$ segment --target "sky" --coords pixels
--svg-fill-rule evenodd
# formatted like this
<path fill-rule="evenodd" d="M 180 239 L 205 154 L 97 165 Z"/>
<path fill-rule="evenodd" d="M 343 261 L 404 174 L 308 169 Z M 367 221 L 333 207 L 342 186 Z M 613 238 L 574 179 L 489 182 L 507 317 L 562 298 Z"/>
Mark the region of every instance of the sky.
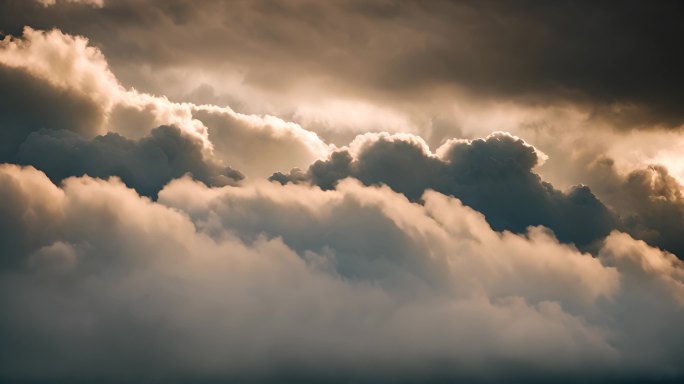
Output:
<path fill-rule="evenodd" d="M 321 383 L 565 383 L 675 383 L 684 380 L 684 110 L 684 1 L 596 1 L 192 0 L 0 0 L 0 381 L 11 383 Z"/>

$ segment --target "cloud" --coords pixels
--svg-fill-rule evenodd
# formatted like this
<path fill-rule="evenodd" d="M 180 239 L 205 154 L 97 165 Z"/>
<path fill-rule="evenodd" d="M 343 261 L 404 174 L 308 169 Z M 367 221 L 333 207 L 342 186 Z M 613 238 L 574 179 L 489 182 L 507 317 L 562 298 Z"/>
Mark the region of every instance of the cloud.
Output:
<path fill-rule="evenodd" d="M 0 171 L 3 215 L 0 223 L 15 235 L 1 238 L 3 249 L 17 244 L 17 236 L 34 236 L 3 261 L 0 275 L 3 343 L 0 348 L 2 380 L 37 382 L 112 380 L 125 382 L 145 380 L 186 381 L 235 379 L 265 381 L 287 378 L 331 381 L 463 380 L 484 381 L 506 379 L 539 380 L 563 374 L 569 380 L 680 377 L 681 342 L 676 331 L 684 318 L 682 262 L 624 234 L 612 233 L 596 259 L 558 242 L 539 226 L 522 235 L 492 231 L 481 214 L 442 194 L 427 191 L 420 206 L 385 187 L 366 187 L 347 179 L 336 191 L 260 182 L 240 187 L 209 188 L 186 177 L 169 184 L 160 194 L 159 203 L 143 198 L 116 179 L 68 178 L 57 188 L 44 174 L 30 167 L 2 164 Z"/>
<path fill-rule="evenodd" d="M 654 165 L 625 172 L 619 172 L 613 159 L 602 156 L 597 158 L 588 164 L 586 170 L 587 180 L 607 204 L 620 214 L 625 229 L 633 236 L 674 253 L 681 258 L 684 253 L 684 241 L 681 237 L 681 230 L 684 226 L 684 197 L 682 193 L 682 185 L 672 177 L 664 166 Z"/>
<path fill-rule="evenodd" d="M 0 43 L 0 84 L 5 85 L 0 92 L 3 143 L 0 147 L 0 160 L 7 161 L 12 158 L 31 133 L 43 129 L 74 131 L 88 139 L 111 132 L 133 139 L 143 139 L 156 127 L 163 125 L 174 125 L 191 141 L 200 141 L 207 156 L 212 156 L 228 165 L 236 166 L 250 176 L 266 176 L 283 164 L 303 166 L 327 154 L 329 147 L 314 134 L 293 123 L 288 123 L 271 116 L 259 116 L 236 113 L 229 107 L 170 102 L 165 96 L 156 96 L 123 87 L 111 71 L 102 53 L 83 37 L 65 34 L 58 30 L 40 31 L 26 27 L 22 39 L 6 35 Z M 250 156 L 260 152 L 272 155 Z M 215 146 L 221 151 L 212 154 Z"/>
<path fill-rule="evenodd" d="M 648 8 L 631 2 L 610 10 L 603 4 L 466 3 L 250 2 L 10 0 L 0 4 L 0 318 L 0 382 L 502 382 L 678 382 L 682 380 L 684 297 L 683 195 L 671 157 L 677 153 L 681 54 L 668 48 L 679 30 L 679 4 L 663 2 Z M 663 158 L 668 167 L 645 164 Z"/>
<path fill-rule="evenodd" d="M 178 88 L 196 88 L 199 84 L 186 82 L 187 73 L 201 72 L 221 95 L 242 96 L 219 85 L 232 75 L 248 88 L 264 91 L 258 95 L 285 103 L 288 98 L 307 100 L 345 98 L 389 104 L 401 111 L 411 104 L 459 99 L 464 100 L 514 101 L 525 106 L 571 103 L 598 117 L 615 122 L 618 127 L 678 127 L 684 122 L 680 107 L 684 56 L 675 47 L 682 32 L 680 1 L 619 4 L 562 2 L 550 5 L 525 0 L 504 2 L 491 1 L 475 4 L 459 2 L 384 2 L 373 4 L 361 1 L 326 3 L 311 1 L 288 1 L 275 4 L 265 1 L 242 1 L 227 3 L 220 1 L 115 1 L 102 8 L 84 7 L 42 7 L 33 2 L 17 0 L 6 2 L 0 22 L 16 34 L 25 24 L 47 29 L 56 27 L 72 34 L 92 36 L 127 78 L 141 80 L 159 93 L 185 92 Z"/>
<path fill-rule="evenodd" d="M 87 132 L 91 135 L 123 131 L 133 136 L 143 135 L 156 125 L 125 127 L 127 121 L 116 118 L 118 109 L 126 109 L 130 114 L 135 111 L 139 115 L 147 115 L 146 119 L 152 121 L 157 125 L 166 124 L 174 124 L 180 127 L 185 134 L 204 140 L 206 146 L 210 146 L 206 137 L 206 128 L 193 118 L 185 105 L 170 102 L 164 98 L 124 89 L 110 70 L 104 56 L 97 48 L 90 46 L 87 38 L 65 34 L 58 30 L 41 31 L 26 27 L 21 38 L 5 36 L 0 45 L 0 65 L 9 77 L 18 73 L 36 88 L 40 88 L 49 96 L 64 94 L 78 100 L 83 100 L 95 110 L 85 114 L 97 116 Z M 42 105 L 30 99 L 31 95 L 27 94 L 26 98 L 14 102 L 34 111 L 42 109 Z M 69 114 L 74 108 L 65 110 L 58 120 L 63 120 L 65 126 L 70 119 L 78 121 L 80 113 Z M 51 128 L 51 122 L 43 120 L 38 128 Z M 22 127 L 25 134 L 37 128 L 31 125 Z M 3 99 L 12 99 L 12 94 L 6 94 Z M 7 113 L 12 118 L 12 111 L 8 109 Z M 48 104 L 52 100 L 41 100 Z"/>
<path fill-rule="evenodd" d="M 208 127 L 210 136 L 214 145 L 216 156 L 251 175 L 267 178 L 279 164 L 295 164 L 303 166 L 317 159 L 325 157 L 334 146 L 326 144 L 314 133 L 304 129 L 297 124 L 268 115 L 249 115 L 238 113 L 227 107 L 220 107 L 205 105 L 193 106 L 193 115 L 205 123 Z"/>
<path fill-rule="evenodd" d="M 179 129 L 173 126 L 162 126 L 152 130 L 150 135 L 138 141 L 127 139 L 116 133 L 110 133 L 87 140 L 72 132 L 64 130 L 43 130 L 31 133 L 16 155 L 15 161 L 20 164 L 30 164 L 42 170 L 56 183 L 70 176 L 87 175 L 106 178 L 111 175 L 117 175 L 128 185 L 143 195 L 156 197 L 157 192 L 169 181 L 190 172 L 193 177 L 209 185 L 219 186 L 235 183 L 245 177 L 241 173 L 228 167 L 221 166 L 218 162 L 204 154 L 201 142 L 184 136 Z"/>
<path fill-rule="evenodd" d="M 540 178 L 533 170 L 546 156 L 519 138 L 503 133 L 495 133 L 484 139 L 470 140 L 452 140 L 446 143 L 433 154 L 421 138 L 409 135 L 366 134 L 357 138 L 347 151 L 333 153 L 328 160 L 320 160 L 312 164 L 305 174 L 298 170 L 291 171 L 289 175 L 278 173 L 270 178 L 281 183 L 308 181 L 325 189 L 333 189 L 337 181 L 352 176 L 367 185 L 385 184 L 416 202 L 428 188 L 457 197 L 467 205 L 483 213 L 494 229 L 500 231 L 505 229 L 523 233 L 529 225 L 543 225 L 551 228 L 562 242 L 575 242 L 578 246 L 585 246 L 605 236 L 618 225 L 617 218 L 584 186 L 573 187 L 565 194 Z"/>
<path fill-rule="evenodd" d="M 32 132 L 49 127 L 53 129 L 73 131 L 90 137 L 99 133 L 95 128 L 102 124 L 103 116 L 100 106 L 92 100 L 81 95 L 45 86 L 44 82 L 21 71 L 0 66 L 0 115 L 2 119 L 0 133 L 0 159 L 7 161 L 16 152 L 21 144 L 28 136 Z"/>
<path fill-rule="evenodd" d="M 104 6 L 104 0 L 66 0 L 62 2 L 64 2 L 68 3 L 85 4 L 90 5 L 94 7 L 100 7 L 100 8 Z M 38 3 L 45 7 L 53 6 L 57 4 L 57 0 L 36 0 Z"/>

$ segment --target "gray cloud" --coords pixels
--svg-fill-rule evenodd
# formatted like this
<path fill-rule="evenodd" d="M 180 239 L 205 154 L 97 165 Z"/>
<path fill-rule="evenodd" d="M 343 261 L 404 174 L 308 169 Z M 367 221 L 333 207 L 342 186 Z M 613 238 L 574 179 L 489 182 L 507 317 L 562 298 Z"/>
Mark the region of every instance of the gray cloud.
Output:
<path fill-rule="evenodd" d="M 325 189 L 332 189 L 338 181 L 347 177 L 357 178 L 366 185 L 385 184 L 416 202 L 427 188 L 457 197 L 467 205 L 483 213 L 492 227 L 500 231 L 506 229 L 523 233 L 529 225 L 543 225 L 551 228 L 561 241 L 575 243 L 579 246 L 586 246 L 599 239 L 618 226 L 618 219 L 584 186 L 573 187 L 566 193 L 557 190 L 532 170 L 540 161 L 538 152 L 522 140 L 504 133 L 496 133 L 486 138 L 471 141 L 455 140 L 447 143 L 438 150 L 440 157 L 428 153 L 429 149 L 413 141 L 385 136 L 380 136 L 362 145 L 355 159 L 346 151 L 333 153 L 328 160 L 321 160 L 312 164 L 306 173 L 294 169 L 287 175 L 280 173 L 274 174 L 270 179 L 282 183 L 308 181 Z"/>
<path fill-rule="evenodd" d="M 102 122 L 102 112 L 97 103 L 85 96 L 52 87 L 46 86 L 45 81 L 33 77 L 22 70 L 9 68 L 0 65 L 0 115 L 2 119 L 0 126 L 0 159 L 6 159 L 17 151 L 19 146 L 28 136 L 32 132 L 45 128 L 70 130 L 87 136 L 91 136 L 97 133 L 97 128 Z"/>
<path fill-rule="evenodd" d="M 620 213 L 624 228 L 636 237 L 674 253 L 681 258 L 684 253 L 684 240 L 681 235 L 684 224 L 684 197 L 682 193 L 682 185 L 672 177 L 664 166 L 656 165 L 631 171 L 625 174 L 619 173 L 612 159 L 604 157 L 600 157 L 588 165 L 585 175 L 588 182 L 605 203 Z"/>
<path fill-rule="evenodd" d="M 209 185 L 220 186 L 235 183 L 245 177 L 240 172 L 221 165 L 204 154 L 202 143 L 184 136 L 178 128 L 171 126 L 161 126 L 151 131 L 151 135 L 138 141 L 131 140 L 114 133 L 110 133 L 87 140 L 69 131 L 42 130 L 31 134 L 21 146 L 14 159 L 17 163 L 32 165 L 42 170 L 56 183 L 68 177 L 86 175 L 105 178 L 114 175 L 118 176 L 129 186 L 136 189 L 138 193 L 149 196 L 155 196 L 167 182 L 189 172 L 197 179 Z"/>
<path fill-rule="evenodd" d="M 643 153 L 628 152 L 617 161 L 642 165 L 658 144 L 677 137 L 676 131 L 626 131 L 612 128 L 675 127 L 681 123 L 682 53 L 674 48 L 682 31 L 681 4 L 671 1 L 646 3 L 506 2 L 362 2 L 170 0 L 11 0 L 0 3 L 0 164 L 0 178 L 0 381 L 5 382 L 469 382 L 681 382 L 683 372 L 684 263 L 669 251 L 683 256 L 684 201 L 682 187 L 663 165 L 625 170 L 606 158 L 635 142 Z M 532 142 L 499 132 L 484 139 L 439 141 L 444 137 L 476 137 L 493 128 L 516 132 Z M 528 142 L 553 154 L 551 168 L 539 168 L 547 156 Z M 314 131 L 335 139 L 342 149 L 324 142 Z M 433 153 L 424 140 L 441 147 Z M 675 139 L 663 156 L 670 157 Z"/>
<path fill-rule="evenodd" d="M 640 2 L 586 2 L 488 1 L 475 4 L 461 1 L 413 2 L 295 2 L 147 1 L 115 1 L 102 8 L 67 5 L 44 8 L 34 2 L 10 1 L 4 4 L 0 25 L 15 34 L 25 25 L 47 28 L 58 27 L 67 32 L 88 35 L 102 48 L 123 77 L 139 80 L 145 78 L 153 91 L 164 87 L 163 79 L 140 76 L 141 70 L 126 70 L 152 65 L 156 68 L 185 68 L 217 66 L 217 70 L 243 73 L 245 82 L 255 87 L 279 91 L 310 81 L 339 95 L 362 95 L 378 100 L 394 99 L 417 103 L 434 89 L 454 86 L 475 98 L 514 100 L 533 105 L 561 102 L 575 103 L 622 126 L 682 125 L 681 94 L 684 78 L 679 70 L 684 64 L 684 56 L 677 47 L 682 30 L 684 10 L 680 1 Z"/>

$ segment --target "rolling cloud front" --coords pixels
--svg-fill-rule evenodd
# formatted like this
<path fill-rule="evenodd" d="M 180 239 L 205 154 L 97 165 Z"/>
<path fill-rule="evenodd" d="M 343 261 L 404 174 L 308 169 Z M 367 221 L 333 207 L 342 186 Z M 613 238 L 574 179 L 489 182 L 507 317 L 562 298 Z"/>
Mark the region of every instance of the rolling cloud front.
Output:
<path fill-rule="evenodd" d="M 684 50 L 684 3 L 677 0 L 653 2 L 409 1 L 29 0 L 0 1 L 0 381 L 11 383 L 94 383 L 331 382 L 335 383 L 554 382 L 674 383 L 684 381 L 684 156 Z"/>

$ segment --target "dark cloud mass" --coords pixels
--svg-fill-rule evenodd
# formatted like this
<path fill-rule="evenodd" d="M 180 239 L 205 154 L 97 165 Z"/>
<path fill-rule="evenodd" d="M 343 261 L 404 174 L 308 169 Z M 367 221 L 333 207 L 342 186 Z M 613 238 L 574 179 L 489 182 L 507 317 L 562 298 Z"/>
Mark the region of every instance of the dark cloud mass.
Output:
<path fill-rule="evenodd" d="M 0 383 L 551 383 L 684 383 L 684 157 L 683 3 L 679 1 L 439 1 L 0 0 Z"/>
<path fill-rule="evenodd" d="M 588 173 L 588 179 L 607 204 L 614 208 L 621 216 L 624 229 L 636 237 L 674 253 L 684 259 L 684 238 L 682 234 L 684 227 L 684 197 L 682 193 L 682 185 L 670 175 L 667 169 L 662 166 L 653 166 L 643 169 L 634 170 L 625 175 L 621 175 L 616 169 L 613 160 L 603 158 L 594 163 Z"/>
<path fill-rule="evenodd" d="M 58 182 L 67 177 L 86 174 L 97 177 L 120 176 L 125 183 L 144 195 L 153 196 L 169 181 L 188 172 L 209 185 L 224 185 L 237 182 L 244 177 L 241 173 L 221 164 L 208 153 L 200 140 L 183 133 L 181 129 L 173 126 L 162 126 L 151 130 L 149 135 L 136 140 L 129 139 L 115 132 L 97 135 L 102 132 L 108 113 L 101 100 L 102 95 L 90 94 L 81 90 L 58 85 L 44 78 L 33 75 L 27 70 L 0 64 L 0 162 L 11 162 L 35 166 L 47 173 L 53 181 Z M 148 126 L 136 126 L 135 130 L 144 131 Z M 146 123 L 154 123 L 154 119 L 146 119 Z M 134 109 L 133 113 L 142 114 Z"/>
<path fill-rule="evenodd" d="M 20 145 L 30 133 L 44 128 L 68 130 L 90 136 L 94 134 L 102 118 L 101 111 L 95 102 L 87 97 L 46 85 L 45 81 L 37 79 L 24 71 L 10 68 L 0 65 L 0 124 L 2 128 L 0 132 L 0 160 L 7 161 L 18 149 Z"/>
<path fill-rule="evenodd" d="M 152 130 L 150 136 L 137 141 L 130 140 L 115 133 L 110 133 L 87 140 L 69 131 L 42 130 L 31 134 L 21 146 L 15 158 L 18 164 L 30 164 L 44 171 L 53 181 L 58 182 L 68 177 L 86 174 L 95 177 L 119 176 L 125 183 L 143 195 L 154 196 L 166 183 L 187 173 L 209 185 L 218 186 L 236 183 L 245 176 L 229 167 L 224 167 L 203 155 L 201 143 L 184 137 L 178 128 L 171 126 L 163 126 Z"/>
<path fill-rule="evenodd" d="M 287 174 L 276 173 L 270 179 L 283 183 L 308 181 L 324 189 L 332 189 L 338 181 L 347 177 L 355 177 L 367 185 L 386 184 L 396 191 L 404 194 L 413 201 L 418 201 L 427 188 L 457 197 L 465 204 L 483 213 L 492 227 L 499 231 L 506 229 L 520 233 L 525 231 L 528 226 L 543 225 L 551 228 L 561 241 L 575 243 L 582 247 L 606 236 L 610 231 L 618 226 L 618 219 L 596 197 L 586 186 L 575 186 L 566 193 L 557 190 L 532 171 L 539 161 L 539 152 L 522 140 L 500 132 L 483 139 L 471 141 L 453 141 L 440 148 L 441 158 L 426 152 L 418 143 L 405 140 L 382 137 L 363 146 L 356 160 L 346 151 L 333 153 L 328 160 L 320 160 L 311 165 L 305 174 L 296 169 Z"/>
<path fill-rule="evenodd" d="M 516 99 L 526 103 L 570 102 L 581 105 L 599 116 L 619 121 L 621 126 L 682 125 L 684 116 L 681 111 L 684 55 L 679 47 L 684 30 L 684 4 L 679 0 L 651 2 L 573 1 L 546 2 L 533 0 L 469 2 L 465 1 L 335 2 L 301 1 L 248 1 L 226 2 L 215 0 L 111 1 L 105 8 L 64 5 L 45 8 L 31 1 L 11 0 L 3 3 L 0 22 L 9 33 L 18 34 L 25 24 L 45 29 L 56 27 L 70 33 L 87 35 L 106 53 L 122 76 L 140 80 L 140 75 L 126 69 L 151 64 L 161 68 L 196 67 L 203 64 L 243 73 L 245 81 L 258 87 L 284 89 L 312 79 L 318 87 L 329 88 L 343 94 L 364 94 L 377 100 L 396 98 L 418 102 L 432 89 L 454 86 L 480 98 Z M 164 86 L 164 81 L 148 76 L 146 83 L 153 89 Z"/>

